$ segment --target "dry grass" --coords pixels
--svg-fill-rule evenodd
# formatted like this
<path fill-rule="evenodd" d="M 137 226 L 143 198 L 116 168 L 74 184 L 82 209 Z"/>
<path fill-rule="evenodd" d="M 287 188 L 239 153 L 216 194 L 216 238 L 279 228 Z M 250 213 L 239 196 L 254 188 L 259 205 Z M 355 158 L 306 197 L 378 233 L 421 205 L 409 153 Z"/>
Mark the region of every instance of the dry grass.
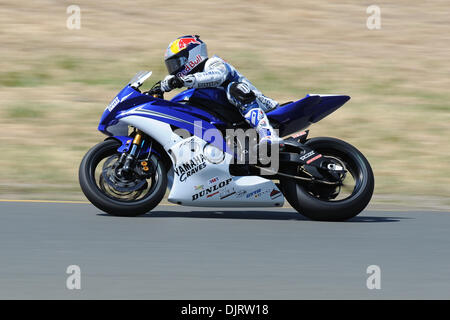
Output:
<path fill-rule="evenodd" d="M 82 197 L 77 186 L 77 168 L 83 154 L 103 137 L 96 131 L 97 121 L 106 104 L 136 71 L 146 69 L 154 70 L 154 81 L 164 76 L 163 53 L 169 41 L 182 34 L 199 33 L 208 44 L 210 53 L 216 53 L 233 64 L 268 95 L 281 101 L 300 98 L 309 92 L 350 94 L 353 98 L 346 106 L 310 129 L 313 136 L 324 135 L 339 137 L 357 146 L 371 160 L 376 176 L 376 193 L 448 196 L 450 189 L 449 147 L 450 125 L 450 66 L 449 57 L 450 41 L 449 4 L 447 0 L 398 2 L 376 1 L 382 11 L 382 30 L 371 31 L 366 28 L 366 9 L 373 1 L 223 1 L 219 4 L 203 1 L 134 1 L 129 3 L 106 1 L 77 1 L 82 11 L 81 30 L 67 30 L 66 23 L 68 1 L 4 1 L 0 6 L 0 134 L 3 152 L 0 157 L 1 197 L 77 199 Z"/>

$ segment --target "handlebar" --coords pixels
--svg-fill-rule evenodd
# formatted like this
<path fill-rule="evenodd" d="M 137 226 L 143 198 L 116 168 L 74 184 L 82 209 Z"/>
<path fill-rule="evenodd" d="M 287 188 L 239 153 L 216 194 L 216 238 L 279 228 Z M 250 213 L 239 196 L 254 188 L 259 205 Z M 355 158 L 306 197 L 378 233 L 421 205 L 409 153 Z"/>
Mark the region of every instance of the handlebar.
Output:
<path fill-rule="evenodd" d="M 162 82 L 160 81 L 159 81 L 155 83 L 151 89 L 146 92 L 143 93 L 149 95 L 150 95 L 156 98 L 158 98 L 163 99 L 164 93 L 161 89 L 160 83 Z"/>

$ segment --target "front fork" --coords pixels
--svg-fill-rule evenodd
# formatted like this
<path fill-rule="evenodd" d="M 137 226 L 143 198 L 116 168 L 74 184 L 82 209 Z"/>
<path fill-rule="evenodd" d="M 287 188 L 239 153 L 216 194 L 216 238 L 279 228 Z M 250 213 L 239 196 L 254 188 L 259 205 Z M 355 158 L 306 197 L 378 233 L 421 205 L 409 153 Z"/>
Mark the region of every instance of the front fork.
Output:
<path fill-rule="evenodd" d="M 119 164 L 123 164 L 120 174 L 128 174 L 133 171 L 134 164 L 139 153 L 145 142 L 144 135 L 143 131 L 137 130 L 131 145 L 130 152 L 123 152 L 119 160 Z M 146 163 L 142 163 L 144 171 L 148 171 L 148 166 L 146 169 Z"/>
<path fill-rule="evenodd" d="M 127 154 L 123 168 L 124 173 L 125 172 L 129 172 L 134 163 L 135 160 L 141 146 L 141 143 L 145 142 L 142 138 L 143 134 L 140 130 L 138 130 L 133 140 L 130 152 Z"/>

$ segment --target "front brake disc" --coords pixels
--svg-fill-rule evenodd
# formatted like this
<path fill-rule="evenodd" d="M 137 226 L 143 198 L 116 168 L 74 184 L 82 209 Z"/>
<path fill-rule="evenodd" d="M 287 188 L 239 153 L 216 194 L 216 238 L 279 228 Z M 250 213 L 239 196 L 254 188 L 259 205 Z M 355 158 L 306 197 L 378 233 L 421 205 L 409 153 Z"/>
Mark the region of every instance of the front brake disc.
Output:
<path fill-rule="evenodd" d="M 139 190 L 142 190 L 142 188 L 147 182 L 145 178 L 139 177 L 136 173 L 132 172 L 129 177 L 119 176 L 117 173 L 117 156 L 113 156 L 106 160 L 102 169 L 102 176 L 106 183 L 111 187 L 116 190 L 120 192 L 131 192 Z"/>

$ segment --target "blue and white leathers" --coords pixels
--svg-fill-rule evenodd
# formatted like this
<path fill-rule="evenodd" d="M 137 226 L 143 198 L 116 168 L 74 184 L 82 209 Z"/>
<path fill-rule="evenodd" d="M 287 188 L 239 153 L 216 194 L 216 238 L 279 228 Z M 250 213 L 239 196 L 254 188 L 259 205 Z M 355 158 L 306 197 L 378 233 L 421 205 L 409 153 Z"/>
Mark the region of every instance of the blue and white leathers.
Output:
<path fill-rule="evenodd" d="M 244 115 L 250 108 L 260 108 L 264 111 L 267 112 L 277 107 L 279 105 L 276 101 L 265 96 L 245 77 L 240 73 L 230 64 L 226 62 L 218 56 L 213 56 L 206 61 L 203 72 L 198 72 L 191 75 L 188 75 L 183 78 L 186 87 L 192 88 L 222 87 L 226 90 L 228 99 L 232 104 L 239 108 Z M 239 101 L 234 98 L 230 92 L 230 85 L 234 82 L 238 82 L 245 83 L 256 96 L 256 104 L 253 104 L 242 110 L 243 106 Z"/>
<path fill-rule="evenodd" d="M 248 123 L 258 131 L 260 137 L 278 143 L 282 141 L 278 136 L 270 124 L 265 113 L 276 108 L 278 104 L 276 101 L 263 95 L 249 80 L 236 70 L 233 66 L 217 56 L 213 56 L 205 62 L 203 71 L 182 77 L 185 86 L 189 88 L 206 88 L 221 87 L 226 90 L 227 97 L 230 103 L 237 107 Z M 238 82 L 238 88 L 243 94 L 251 92 L 254 98 L 250 101 L 244 102 L 237 98 L 230 88 Z M 166 91 L 171 90 L 166 84 L 171 76 L 167 76 L 161 87 Z M 252 112 L 257 112 L 258 116 L 258 121 L 253 121 L 249 118 Z"/>
<path fill-rule="evenodd" d="M 232 176 L 229 169 L 234 154 L 228 149 L 223 137 L 208 135 L 219 127 L 228 126 L 226 121 L 202 108 L 184 104 L 187 100 L 197 97 L 210 100 L 218 104 L 230 107 L 224 88 L 194 88 L 183 91 L 169 101 L 141 93 L 137 88 L 144 81 L 140 77 L 121 90 L 104 111 L 98 127 L 100 131 L 121 142 L 118 152 L 127 152 L 132 140 L 128 133 L 128 125 L 139 129 L 160 145 L 171 159 L 172 167 L 168 173 L 170 193 L 168 201 L 184 205 L 232 207 L 245 206 L 282 206 L 285 198 L 273 181 L 262 176 Z M 268 118 L 277 122 L 279 130 L 283 136 L 294 133 L 321 119 L 343 105 L 351 97 L 340 95 L 327 96 L 309 95 L 302 99 L 267 112 Z M 142 156 L 150 152 L 158 154 L 156 150 L 149 147 L 141 149 Z M 183 129 L 190 133 L 191 137 L 181 137 L 177 129 Z M 254 118 L 258 119 L 257 113 Z"/>

